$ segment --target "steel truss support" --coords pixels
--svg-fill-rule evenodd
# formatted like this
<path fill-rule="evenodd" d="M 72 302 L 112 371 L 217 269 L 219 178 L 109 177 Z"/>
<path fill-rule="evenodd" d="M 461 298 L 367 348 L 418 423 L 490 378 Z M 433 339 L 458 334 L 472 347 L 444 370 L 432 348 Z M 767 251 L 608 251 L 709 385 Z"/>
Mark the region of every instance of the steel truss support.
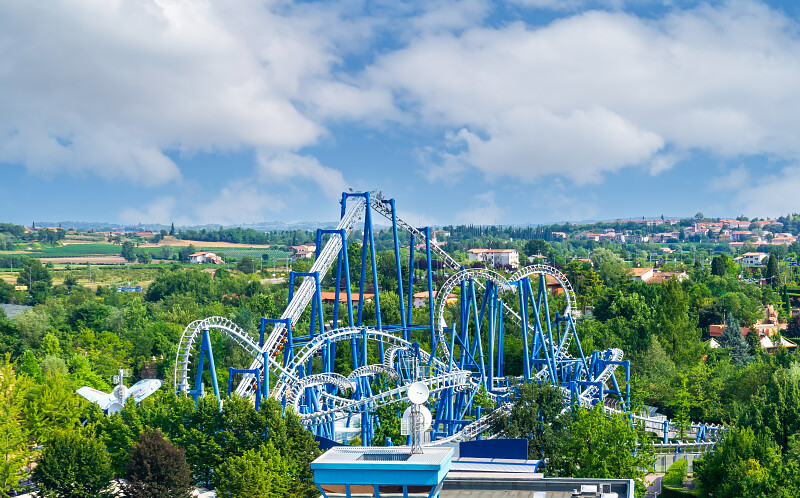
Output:
<path fill-rule="evenodd" d="M 215 398 L 219 399 L 219 391 L 213 354 L 209 331 L 208 329 L 203 329 L 202 333 L 201 346 L 199 353 L 194 389 L 187 391 L 187 394 L 191 395 L 196 403 L 200 397 L 204 394 L 204 385 L 202 379 L 205 361 L 207 357 Z"/>
<path fill-rule="evenodd" d="M 269 395 L 297 408 L 301 421 L 318 435 L 335 438 L 334 421 L 360 418 L 362 444 L 371 444 L 379 424 L 375 409 L 404 401 L 407 386 L 418 377 L 429 386 L 434 417 L 433 438 L 439 442 L 478 437 L 491 426 L 492 417 L 507 409 L 514 380 L 507 377 L 509 363 L 504 347 L 522 337 L 522 381 L 552 383 L 583 406 L 594 405 L 611 393 L 629 407 L 629 366 L 618 349 L 585 356 L 574 324 L 578 313 L 573 287 L 559 270 L 545 265 L 528 265 L 508 277 L 488 269 L 465 269 L 436 244 L 430 228 L 415 228 L 397 217 L 395 201 L 370 192 L 343 193 L 340 220 L 336 229 L 316 231 L 316 258 L 309 273 L 289 272 L 289 303 L 280 318 L 262 318 L 257 343 L 228 320 L 220 318 L 207 319 L 254 356 L 250 368 L 229 370 L 229 394 L 233 389 L 233 375 L 244 376 L 235 391 L 240 395 Z M 399 303 L 399 323 L 387 323 L 386 309 L 382 311 L 373 219 L 373 210 L 390 221 L 393 261 L 381 270 L 396 274 L 396 290 Z M 187 327 L 176 357 L 176 390 L 188 390 L 187 375 L 197 331 L 206 321 L 197 321 Z M 416 285 L 428 294 L 428 315 L 414 325 L 415 250 L 424 251 L 425 266 L 420 265 Z M 204 330 L 200 343 L 199 371 L 191 394 L 197 398 L 202 392 L 202 368 L 207 356 L 218 395 L 208 330 Z M 350 344 L 352 377 L 345 379 L 334 372 L 337 345 L 345 349 Z M 329 270 L 333 272 L 334 294 L 330 326 L 325 322 L 322 283 Z M 556 281 L 566 299 L 566 308 L 552 311 L 547 278 Z M 354 229 L 362 229 L 360 254 L 349 254 L 348 240 Z M 375 307 L 374 322 L 365 318 L 364 305 L 371 285 Z M 413 353 L 412 336 L 429 342 L 430 352 Z M 308 330 L 296 331 L 301 314 L 310 305 L 311 316 Z M 613 373 L 620 365 L 626 370 L 624 391 Z M 448 273 L 442 283 L 434 282 L 434 270 L 444 267 Z M 400 229 L 409 233 L 408 253 L 400 246 Z M 451 291 L 459 303 L 448 310 Z M 351 281 L 351 271 L 358 272 L 357 282 Z M 380 365 L 369 354 L 377 351 Z M 408 276 L 402 274 L 408 257 Z M 296 277 L 304 278 L 295 290 Z M 352 297 L 356 285 L 358 298 Z"/>

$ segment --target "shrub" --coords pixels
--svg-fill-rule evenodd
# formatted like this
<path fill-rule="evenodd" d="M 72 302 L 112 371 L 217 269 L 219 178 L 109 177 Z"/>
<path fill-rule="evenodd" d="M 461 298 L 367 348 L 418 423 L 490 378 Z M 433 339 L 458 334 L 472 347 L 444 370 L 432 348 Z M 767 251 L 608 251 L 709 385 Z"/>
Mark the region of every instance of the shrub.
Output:
<path fill-rule="evenodd" d="M 698 497 L 702 496 L 699 490 L 693 490 L 687 489 L 680 487 L 676 487 L 663 485 L 663 480 L 662 482 L 662 490 L 660 496 L 662 498 L 677 498 Z"/>
<path fill-rule="evenodd" d="M 167 498 L 190 498 L 191 482 L 190 473 L 185 458 L 183 450 L 173 445 L 169 440 L 165 439 L 159 429 L 145 429 L 132 449 L 127 470 L 128 483 L 123 486 L 123 497 L 128 498 L 144 498 L 157 496 Z"/>
<path fill-rule="evenodd" d="M 43 450 L 33 471 L 33 479 L 41 496 L 60 498 L 97 498 L 110 496 L 109 491 L 112 474 L 109 456 L 104 445 L 98 440 L 74 430 L 66 432 L 56 432 Z"/>
<path fill-rule="evenodd" d="M 665 485 L 681 487 L 688 473 L 688 461 L 685 459 L 680 459 L 676 461 L 668 468 L 666 473 L 662 480 L 662 484 Z"/>

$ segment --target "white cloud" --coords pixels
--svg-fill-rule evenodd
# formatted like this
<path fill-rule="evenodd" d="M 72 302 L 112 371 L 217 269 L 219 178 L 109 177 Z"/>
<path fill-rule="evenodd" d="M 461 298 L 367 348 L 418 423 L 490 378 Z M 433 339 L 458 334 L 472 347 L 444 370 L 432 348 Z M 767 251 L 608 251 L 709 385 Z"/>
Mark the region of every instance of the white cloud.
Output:
<path fill-rule="evenodd" d="M 198 223 L 229 224 L 252 223 L 265 221 L 267 213 L 273 215 L 286 209 L 287 205 L 285 201 L 277 196 L 266 193 L 263 188 L 246 181 L 235 181 L 222 188 L 217 196 L 209 201 L 197 206 L 195 215 Z"/>
<path fill-rule="evenodd" d="M 678 154 L 674 153 L 666 153 L 654 156 L 650 162 L 649 171 L 652 176 L 656 176 L 672 168 L 680 161 L 686 157 L 685 153 Z"/>
<path fill-rule="evenodd" d="M 749 173 L 746 167 L 740 166 L 731 170 L 724 176 L 714 179 L 713 183 L 710 186 L 712 190 L 738 190 L 749 186 L 751 182 Z"/>
<path fill-rule="evenodd" d="M 543 222 L 575 222 L 591 220 L 599 213 L 598 206 L 598 200 L 594 194 L 574 194 L 561 182 L 556 180 L 545 187 L 537 188 L 529 193 L 527 197 L 530 201 L 529 211 L 531 218 Z"/>
<path fill-rule="evenodd" d="M 417 31 L 428 33 L 459 30 L 471 27 L 483 20 L 488 15 L 490 4 L 484 0 L 438 0 L 425 2 L 425 11 L 412 21 L 412 25 Z"/>
<path fill-rule="evenodd" d="M 402 145 L 411 131 L 427 181 L 451 183 L 478 171 L 490 182 L 498 178 L 535 182 L 543 177 L 569 178 L 577 183 L 601 181 L 605 174 L 635 165 L 657 175 L 698 150 L 713 159 L 757 155 L 793 160 L 800 158 L 800 25 L 780 11 L 749 0 L 706 4 L 687 10 L 674 9 L 660 17 L 640 17 L 624 12 L 587 11 L 534 27 L 502 17 L 507 10 L 484 0 L 365 4 L 347 1 L 292 4 L 281 0 L 207 0 L 193 3 L 180 0 L 53 0 L 44 8 L 34 1 L 0 1 L 0 163 L 20 163 L 42 175 L 64 170 L 147 185 L 191 181 L 191 175 L 180 171 L 169 155 L 182 153 L 256 150 L 256 183 L 229 187 L 232 204 L 237 193 L 266 210 L 288 200 L 260 195 L 254 186 L 286 185 L 297 194 L 297 182 L 314 182 L 328 199 L 336 199 L 350 180 L 365 185 L 376 180 L 374 173 L 341 172 L 312 158 L 303 149 L 329 137 L 326 127 L 334 122 L 356 123 L 358 133 L 381 129 Z M 619 0 L 518 0 L 531 7 L 552 8 L 618 7 L 630 2 Z M 493 199 L 483 198 L 480 208 L 502 212 Z M 425 136 L 445 137 L 444 146 L 436 147 Z M 151 205 L 126 212 L 150 216 Z M 730 189 L 742 181 L 731 172 Z M 174 210 L 195 209 L 179 201 Z M 234 216 L 218 205 L 224 219 Z M 491 186 L 500 198 L 502 185 Z M 258 213 L 243 207 L 247 217 Z"/>
<path fill-rule="evenodd" d="M 153 223 L 168 224 L 174 222 L 174 211 L 177 201 L 172 197 L 166 196 L 157 199 L 142 209 L 128 208 L 124 209 L 119 217 L 121 222 L 127 224 L 137 224 L 141 223 L 146 224 Z"/>
<path fill-rule="evenodd" d="M 407 47 L 381 56 L 364 73 L 359 85 L 367 89 L 390 88 L 395 95 L 395 106 L 423 126 L 458 131 L 469 147 L 458 157 L 485 172 L 489 179 L 501 174 L 528 181 L 556 171 L 578 181 L 597 181 L 607 172 L 634 165 L 647 166 L 654 175 L 670 167 L 671 159 L 700 150 L 722 158 L 761 154 L 790 158 L 800 158 L 800 45 L 797 22 L 764 5 L 747 1 L 732 1 L 715 7 L 703 4 L 688 11 L 674 10 L 660 18 L 640 18 L 630 13 L 591 11 L 560 19 L 539 28 L 517 22 L 497 28 L 476 26 L 460 32 L 431 33 L 414 38 Z M 439 180 L 444 176 L 433 171 L 428 178 Z M 666 147 L 673 155 L 662 155 Z"/>
<path fill-rule="evenodd" d="M 469 166 L 463 159 L 463 154 L 456 154 L 441 150 L 428 146 L 417 151 L 417 160 L 423 166 L 418 172 L 430 182 L 435 182 L 440 181 L 448 186 L 456 183 L 461 179 L 461 175 Z M 463 142 L 462 138 L 455 134 L 448 134 L 452 143 Z"/>
<path fill-rule="evenodd" d="M 347 186 L 342 174 L 339 170 L 323 166 L 317 159 L 311 156 L 307 156 L 290 153 L 278 153 L 262 152 L 258 154 L 259 174 L 262 182 L 284 183 L 295 178 L 302 178 L 310 180 L 315 183 L 326 196 L 331 199 L 338 199 Z"/>
<path fill-rule="evenodd" d="M 491 190 L 474 196 L 471 209 L 458 213 L 457 218 L 458 222 L 465 223 L 471 223 L 483 225 L 492 225 L 502 223 L 505 210 L 497 205 L 495 199 L 495 192 Z"/>
<path fill-rule="evenodd" d="M 33 125 L 16 130 L 0 140 L 0 160 L 26 164 L 30 171 L 44 175 L 63 169 L 78 173 L 89 172 L 110 180 L 127 179 L 145 185 L 157 185 L 180 179 L 182 175 L 177 166 L 162 151 L 125 134 L 119 130 L 105 129 L 94 129 L 87 127 L 75 127 L 70 130 L 64 129 L 66 136 L 54 136 L 37 125 Z"/>
<path fill-rule="evenodd" d="M 233 225 L 274 220 L 276 216 L 286 211 L 287 203 L 284 197 L 277 194 L 267 193 L 257 182 L 249 180 L 236 180 L 220 187 L 217 192 L 203 193 L 196 186 L 185 190 L 180 200 L 170 196 L 159 197 L 140 208 L 124 208 L 119 215 L 119 220 L 125 224 L 152 223 L 169 224 L 173 222 L 177 225 L 197 225 L 210 224 Z"/>
<path fill-rule="evenodd" d="M 749 217 L 773 217 L 798 212 L 797 194 L 800 190 L 800 166 L 791 166 L 786 168 L 778 175 L 769 176 L 764 178 L 753 186 L 745 186 L 739 192 L 737 198 L 742 213 Z"/>
<path fill-rule="evenodd" d="M 398 208 L 397 214 L 398 218 L 415 227 L 419 228 L 436 226 L 440 224 L 436 218 L 427 213 L 422 213 Z M 417 240 L 416 243 L 420 243 L 422 241 Z M 403 244 L 402 239 L 401 240 L 401 244 Z M 374 220 L 378 218 L 373 218 Z"/>
<path fill-rule="evenodd" d="M 584 6 L 586 2 L 582 0 L 512 0 L 512 2 L 527 7 L 554 10 L 562 10 L 564 11 L 575 10 Z"/>
<path fill-rule="evenodd" d="M 369 29 L 340 18 L 335 5 L 319 5 L 312 10 L 279 2 L 147 0 L 133 1 L 57 0 L 44 6 L 21 0 L 0 2 L 0 161 L 21 163 L 35 171 L 46 172 L 60 170 L 92 172 L 106 178 L 122 178 L 147 185 L 162 184 L 182 177 L 175 164 L 162 153 L 166 150 L 197 151 L 233 150 L 251 146 L 263 149 L 292 150 L 314 143 L 324 130 L 321 124 L 305 116 L 296 103 L 306 96 L 305 88 L 330 79 L 331 68 L 340 61 L 336 44 L 352 44 L 370 33 Z"/>
<path fill-rule="evenodd" d="M 531 181 L 544 174 L 558 174 L 568 176 L 577 184 L 600 181 L 600 172 L 615 170 L 627 164 L 636 164 L 648 158 L 663 146 L 663 140 L 656 134 L 639 129 L 615 113 L 602 109 L 576 110 L 565 116 L 558 116 L 545 109 L 526 107 L 517 107 L 499 116 L 487 127 L 488 139 L 484 140 L 463 128 L 459 134 L 468 145 L 469 150 L 464 159 L 483 171 L 487 179 L 492 180 L 505 175 Z"/>

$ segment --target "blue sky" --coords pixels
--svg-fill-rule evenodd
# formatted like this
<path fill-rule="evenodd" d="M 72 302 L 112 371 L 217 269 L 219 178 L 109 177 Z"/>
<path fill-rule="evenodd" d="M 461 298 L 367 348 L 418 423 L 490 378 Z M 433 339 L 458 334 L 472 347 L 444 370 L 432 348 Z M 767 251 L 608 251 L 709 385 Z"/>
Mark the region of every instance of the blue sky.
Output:
<path fill-rule="evenodd" d="M 0 3 L 0 217 L 3 221 L 62 220 L 188 224 L 331 220 L 338 216 L 337 201 L 343 189 L 380 190 L 397 200 L 401 215 L 413 224 L 486 223 L 516 224 L 665 215 L 774 216 L 800 210 L 796 197 L 800 187 L 800 10 L 799 2 L 711 1 L 472 0 L 291 2 L 287 1 L 57 0 L 46 3 L 12 0 Z"/>

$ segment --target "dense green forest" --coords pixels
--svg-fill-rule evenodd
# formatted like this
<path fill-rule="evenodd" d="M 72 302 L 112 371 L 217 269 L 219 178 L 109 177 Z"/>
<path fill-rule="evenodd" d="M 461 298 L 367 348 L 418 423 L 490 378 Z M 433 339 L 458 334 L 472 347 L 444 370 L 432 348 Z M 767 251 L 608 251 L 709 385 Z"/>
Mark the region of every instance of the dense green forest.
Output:
<path fill-rule="evenodd" d="M 228 317 L 255 338 L 260 317 L 279 317 L 288 300 L 288 284 L 263 285 L 255 264 L 232 273 L 220 268 L 215 275 L 176 263 L 155 266 L 153 280 L 144 293 L 118 293 L 102 286 L 93 291 L 70 281 L 53 287 L 51 270 L 34 258 L 26 258 L 19 274 L 19 282 L 32 283 L 30 294 L 0 282 L 0 301 L 35 305 L 11 319 L 0 314 L 0 354 L 4 358 L 0 384 L 4 414 L 0 445 L 5 456 L 0 482 L 5 493 L 31 477 L 25 469 L 34 459 L 47 459 L 50 442 L 74 432 L 84 439 L 73 446 L 91 449 L 108 460 L 108 476 L 126 477 L 136 470 L 125 467 L 127 455 L 146 443 L 162 449 L 167 446 L 145 428 L 155 429 L 184 456 L 193 485 L 216 486 L 214 476 L 246 470 L 276 476 L 276 494 L 296 495 L 311 492 L 308 463 L 318 451 L 292 415 L 280 415 L 278 407 L 270 403 L 259 414 L 244 400 L 223 403 L 222 412 L 216 400 L 206 396 L 197 406 L 189 399 L 174 396 L 171 375 L 177 344 L 184 327 L 194 320 L 216 315 Z M 622 248 L 596 247 L 590 254 L 592 263 L 573 260 L 561 268 L 575 287 L 582 315 L 576 326 L 584 351 L 620 347 L 631 361 L 633 394 L 636 405 L 651 404 L 675 420 L 725 423 L 730 429 L 716 452 L 697 464 L 697 483 L 714 496 L 776 496 L 774 489 L 794 489 L 799 455 L 796 424 L 800 423 L 800 366 L 785 348 L 769 354 L 756 343 L 731 334 L 721 338 L 724 348 L 709 349 L 707 339 L 708 324 L 729 323 L 731 328 L 751 325 L 763 315 L 766 303 L 774 305 L 789 320 L 789 295 L 778 286 L 763 286 L 739 280 L 740 270 L 727 256 L 717 255 L 711 263 L 671 261 L 672 268 L 688 273 L 685 279 L 652 284 L 632 280 Z M 121 413 L 107 418 L 73 391 L 84 384 L 109 392 L 109 378 L 120 368 L 133 368 L 134 380 L 155 374 L 165 386 L 139 406 L 129 404 Z M 377 253 L 379 299 L 383 325 L 400 323 L 394 253 L 384 250 Z M 212 334 L 218 378 L 226 380 L 228 366 L 244 367 L 250 359 L 224 337 Z M 576 411 L 568 425 L 579 435 L 595 427 L 601 440 L 619 432 L 616 421 L 601 422 L 592 411 Z M 522 334 L 509 323 L 505 347 L 508 376 L 521 374 Z M 400 440 L 396 409 L 382 409 L 379 440 Z M 613 456 L 626 464 L 601 471 L 605 477 L 639 477 L 641 462 L 624 459 L 626 450 Z M 351 239 L 349 254 L 353 291 L 357 291 L 360 268 L 360 246 Z M 338 348 L 335 364 L 338 372 L 346 375 L 351 367 L 349 348 Z M 425 288 L 423 255 L 414 262 L 415 292 Z M 370 301 L 360 312 L 364 324 L 375 324 L 376 308 Z M 428 324 L 428 309 L 424 306 L 413 310 L 412 322 Z M 430 348 L 428 331 L 419 330 L 412 336 L 426 349 Z M 797 318 L 790 318 L 786 337 L 800 337 Z M 401 263 L 404 283 L 409 279 L 408 249 Z M 563 295 L 551 296 L 551 310 L 563 309 Z M 563 460 L 551 472 L 576 475 Z M 448 274 L 441 268 L 435 270 L 434 286 L 440 285 Z M 580 446 L 554 451 L 553 455 L 579 454 Z M 294 271 L 307 271 L 312 260 L 296 261 Z M 308 309 L 297 326 L 301 331 L 310 325 Z M 648 436 L 634 431 L 628 435 L 641 444 Z M 332 291 L 335 280 L 328 274 L 322 287 Z M 447 322 L 456 322 L 456 311 L 448 309 Z M 554 244 L 538 245 L 535 250 L 553 251 Z M 788 269 L 775 258 L 775 272 Z M 332 317 L 332 306 L 325 304 L 325 319 Z M 594 465 L 588 461 L 580 467 L 586 471 Z M 376 290 L 368 278 L 367 293 Z"/>

